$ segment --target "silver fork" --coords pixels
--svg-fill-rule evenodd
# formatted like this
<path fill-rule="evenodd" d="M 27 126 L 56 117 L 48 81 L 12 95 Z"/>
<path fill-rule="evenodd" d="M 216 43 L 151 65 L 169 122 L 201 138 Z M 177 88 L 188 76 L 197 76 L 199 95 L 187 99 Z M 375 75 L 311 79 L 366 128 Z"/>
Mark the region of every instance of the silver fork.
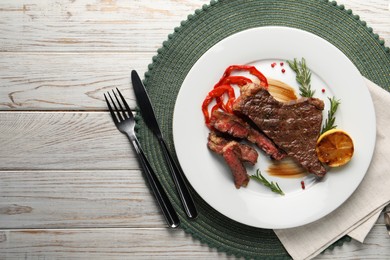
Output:
<path fill-rule="evenodd" d="M 134 131 L 135 123 L 134 117 L 132 112 L 126 101 L 119 90 L 116 88 L 121 100 L 121 102 L 113 89 L 112 91 L 115 101 L 108 91 L 107 94 L 113 106 L 112 107 L 105 93 L 104 96 L 113 120 L 118 130 L 127 136 L 134 147 L 139 159 L 141 166 L 146 174 L 146 177 L 167 222 L 170 228 L 174 228 L 179 226 L 180 222 L 176 212 L 163 188 L 144 153 Z M 124 105 L 125 109 L 123 108 L 122 104 Z"/>

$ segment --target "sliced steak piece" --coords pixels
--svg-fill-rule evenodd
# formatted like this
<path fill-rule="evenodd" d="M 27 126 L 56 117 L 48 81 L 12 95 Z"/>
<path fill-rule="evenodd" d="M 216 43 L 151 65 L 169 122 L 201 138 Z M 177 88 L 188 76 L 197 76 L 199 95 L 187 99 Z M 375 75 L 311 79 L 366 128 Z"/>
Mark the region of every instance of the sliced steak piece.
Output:
<path fill-rule="evenodd" d="M 322 100 L 314 98 L 303 98 L 285 103 L 280 102 L 273 98 L 267 90 L 255 84 L 249 84 L 241 88 L 241 96 L 235 102 L 233 106 L 233 110 L 246 116 L 250 119 L 279 147 L 311 173 L 315 174 L 320 177 L 325 176 L 326 170 L 319 160 L 315 151 L 316 143 L 320 133 L 322 122 L 322 111 L 324 108 L 324 104 Z"/>
<path fill-rule="evenodd" d="M 234 145 L 239 147 L 241 155 L 240 156 L 242 161 L 248 163 L 252 165 L 256 164 L 258 158 L 258 154 L 256 150 L 249 146 L 244 144 L 239 143 L 235 141 L 227 139 L 219 135 L 216 132 L 212 131 L 209 133 L 208 142 L 208 147 L 213 151 L 218 154 L 222 155 L 225 149 L 229 146 Z"/>
<path fill-rule="evenodd" d="M 241 152 L 237 145 L 233 145 L 226 147 L 226 148 L 223 154 L 223 157 L 227 164 L 231 170 L 233 175 L 235 187 L 238 189 L 243 186 L 244 187 L 246 187 L 249 181 L 249 177 L 247 173 L 246 169 L 241 160 L 240 157 Z"/>
<path fill-rule="evenodd" d="M 266 136 L 255 129 L 249 124 L 242 119 L 235 115 L 224 112 L 222 111 L 216 110 L 212 113 L 211 120 L 211 124 L 215 129 L 219 131 L 240 139 L 245 139 L 255 144 L 273 159 L 280 160 L 287 155 L 282 151 Z"/>
<path fill-rule="evenodd" d="M 235 141 L 228 140 L 222 137 L 217 135 L 215 132 L 211 131 L 208 138 L 208 148 L 218 154 L 222 155 L 227 164 L 231 170 L 233 177 L 235 186 L 237 189 L 243 186 L 246 187 L 249 181 L 249 177 L 247 173 L 246 169 L 243 163 L 247 162 L 253 165 L 257 162 L 258 155 L 256 151 L 251 147 L 247 145 L 239 143 Z"/>

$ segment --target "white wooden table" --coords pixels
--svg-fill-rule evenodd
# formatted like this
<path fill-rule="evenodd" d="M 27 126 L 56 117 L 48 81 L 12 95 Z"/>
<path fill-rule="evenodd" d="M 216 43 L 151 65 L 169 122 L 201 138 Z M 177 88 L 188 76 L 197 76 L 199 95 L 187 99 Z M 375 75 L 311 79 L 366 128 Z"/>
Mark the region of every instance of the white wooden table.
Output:
<path fill-rule="evenodd" d="M 151 194 L 146 187 L 133 151 L 127 141 L 126 137 L 115 130 L 103 99 L 103 93 L 114 87 L 119 87 L 134 107 L 135 101 L 129 82 L 130 69 L 137 69 L 142 76 L 156 52 L 173 28 L 209 0 L 157 0 L 151 1 L 129 0 L 1 0 L 0 8 L 0 259 L 104 258 L 167 259 L 192 259 L 231 258 L 195 240 L 181 230 L 171 230 L 167 228 Z M 352 242 L 321 255 L 317 259 L 390 259 L 390 242 L 382 215 L 364 243 Z M 351 9 L 390 45 L 390 15 L 388 0 L 341 0 L 347 9 Z"/>

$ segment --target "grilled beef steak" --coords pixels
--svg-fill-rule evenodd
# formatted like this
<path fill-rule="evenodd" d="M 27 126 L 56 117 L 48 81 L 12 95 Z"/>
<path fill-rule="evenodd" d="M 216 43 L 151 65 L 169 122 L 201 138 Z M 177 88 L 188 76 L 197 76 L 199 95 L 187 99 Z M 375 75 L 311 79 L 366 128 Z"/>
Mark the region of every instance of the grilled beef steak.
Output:
<path fill-rule="evenodd" d="M 243 163 L 247 162 L 253 165 L 257 162 L 258 155 L 256 151 L 251 147 L 247 145 L 239 143 L 235 141 L 229 140 L 217 135 L 215 132 L 211 131 L 208 138 L 208 148 L 218 154 L 222 155 L 227 164 L 231 170 L 233 177 L 235 186 L 237 189 L 243 186 L 246 187 L 249 181 L 249 177 Z"/>
<path fill-rule="evenodd" d="M 316 142 L 320 133 L 322 121 L 322 111 L 324 108 L 324 104 L 322 100 L 314 98 L 303 98 L 285 103 L 280 102 L 273 98 L 266 89 L 255 84 L 249 84 L 241 88 L 241 95 L 235 102 L 233 106 L 233 110 L 244 115 L 254 122 L 277 146 L 283 150 L 311 173 L 315 174 L 320 177 L 325 176 L 326 170 L 319 160 L 315 152 Z"/>
<path fill-rule="evenodd" d="M 271 156 L 271 158 L 278 160 L 283 158 L 287 155 L 278 148 L 275 145 L 268 137 L 256 130 L 246 122 L 242 119 L 233 114 L 229 114 L 222 111 L 216 110 L 212 112 L 211 121 L 211 125 L 217 130 L 223 133 L 225 133 L 237 138 L 245 139 L 255 144 L 267 154 Z"/>

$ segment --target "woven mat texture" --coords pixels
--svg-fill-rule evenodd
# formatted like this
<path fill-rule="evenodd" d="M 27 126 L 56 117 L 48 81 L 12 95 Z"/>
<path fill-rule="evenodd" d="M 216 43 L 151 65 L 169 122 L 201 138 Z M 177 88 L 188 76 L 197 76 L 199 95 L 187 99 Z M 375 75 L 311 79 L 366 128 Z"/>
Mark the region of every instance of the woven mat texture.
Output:
<path fill-rule="evenodd" d="M 192 14 L 169 34 L 149 66 L 144 81 L 152 102 L 162 131 L 170 149 L 174 151 L 172 132 L 172 119 L 175 102 L 179 89 L 187 74 L 198 59 L 212 46 L 230 35 L 249 28 L 265 26 L 285 26 L 301 29 L 320 36 L 334 45 L 347 55 L 364 76 L 386 89 L 390 90 L 390 50 L 373 30 L 353 12 L 336 3 L 323 0 L 222 0 L 213 1 L 197 10 Z M 192 190 L 199 212 L 199 217 L 194 221 L 188 220 L 185 216 L 157 140 L 139 116 L 138 125 L 138 136 L 153 167 L 159 174 L 159 178 L 178 212 L 181 222 L 181 228 L 198 240 L 218 250 L 238 257 L 264 259 L 291 259 L 272 230 L 254 228 L 232 221 L 213 209 Z M 350 238 L 344 237 L 330 247 L 341 245 Z"/>

